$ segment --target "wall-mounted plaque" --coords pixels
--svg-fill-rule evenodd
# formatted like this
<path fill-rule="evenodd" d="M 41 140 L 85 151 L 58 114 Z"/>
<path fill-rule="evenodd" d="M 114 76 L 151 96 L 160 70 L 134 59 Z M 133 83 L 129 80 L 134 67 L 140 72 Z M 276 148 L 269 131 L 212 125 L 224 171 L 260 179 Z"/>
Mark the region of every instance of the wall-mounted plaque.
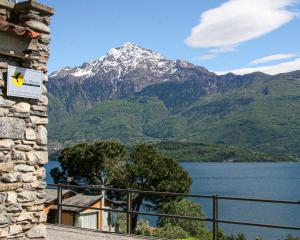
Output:
<path fill-rule="evenodd" d="M 7 95 L 10 96 L 14 96 L 18 97 L 27 98 L 40 99 L 42 95 L 42 72 L 40 71 L 29 69 L 22 68 L 14 66 L 8 66 L 7 81 Z"/>

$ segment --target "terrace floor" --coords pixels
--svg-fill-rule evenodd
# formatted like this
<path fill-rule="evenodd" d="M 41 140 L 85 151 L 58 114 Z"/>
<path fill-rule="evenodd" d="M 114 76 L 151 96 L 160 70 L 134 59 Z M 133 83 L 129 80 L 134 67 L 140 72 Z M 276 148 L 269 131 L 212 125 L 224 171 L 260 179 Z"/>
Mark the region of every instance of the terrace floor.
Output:
<path fill-rule="evenodd" d="M 46 240 L 100 240 L 127 240 L 148 239 L 155 239 L 153 238 L 149 238 L 141 236 L 131 235 L 130 236 L 117 234 L 113 233 L 105 233 L 95 230 L 90 230 L 73 227 L 71 226 L 46 224 L 47 231 L 47 235 Z"/>

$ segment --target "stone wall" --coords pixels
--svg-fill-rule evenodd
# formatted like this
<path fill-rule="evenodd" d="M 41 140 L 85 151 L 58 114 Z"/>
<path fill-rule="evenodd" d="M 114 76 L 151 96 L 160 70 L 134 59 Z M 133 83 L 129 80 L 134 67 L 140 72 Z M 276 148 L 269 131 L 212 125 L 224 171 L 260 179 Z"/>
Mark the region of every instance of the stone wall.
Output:
<path fill-rule="evenodd" d="M 47 130 L 45 126 L 48 122 L 47 108 L 48 100 L 46 95 L 47 91 L 45 85 L 48 79 L 46 75 L 47 71 L 46 66 L 49 56 L 50 29 L 49 31 L 50 16 L 54 13 L 53 9 L 38 3 L 32 0 L 15 4 L 8 0 L 0 0 L 0 204 L 0 239 L 45 239 L 46 232 L 45 227 L 46 215 L 43 210 L 45 198 L 44 190 L 46 185 L 44 164 L 48 162 L 47 141 Z M 43 72 L 43 94 L 40 100 L 12 97 L 6 96 L 7 74 L 7 64 L 11 65 L 39 70 Z"/>

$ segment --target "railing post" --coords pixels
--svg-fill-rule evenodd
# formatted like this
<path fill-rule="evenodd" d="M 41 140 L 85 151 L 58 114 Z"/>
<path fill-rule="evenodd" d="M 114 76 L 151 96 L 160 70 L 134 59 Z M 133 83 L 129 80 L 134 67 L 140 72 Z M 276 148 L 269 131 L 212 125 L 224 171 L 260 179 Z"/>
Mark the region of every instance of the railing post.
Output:
<path fill-rule="evenodd" d="M 113 231 L 112 230 L 112 213 L 109 209 L 109 220 L 110 218 L 109 227 L 109 232 Z"/>
<path fill-rule="evenodd" d="M 213 197 L 213 240 L 218 240 L 218 197 L 219 196 L 215 195 Z"/>
<path fill-rule="evenodd" d="M 217 194 L 216 196 L 216 221 L 217 219 L 216 224 L 217 238 L 218 240 L 219 228 L 219 224 L 218 219 L 219 221 L 219 199 Z"/>
<path fill-rule="evenodd" d="M 132 217 L 130 211 L 132 210 L 131 205 L 131 192 L 128 188 L 127 193 L 127 233 L 130 234 L 131 234 L 132 222 Z"/>
<path fill-rule="evenodd" d="M 57 195 L 58 193 L 57 199 L 58 215 L 58 224 L 62 224 L 62 188 L 59 184 L 58 187 Z"/>

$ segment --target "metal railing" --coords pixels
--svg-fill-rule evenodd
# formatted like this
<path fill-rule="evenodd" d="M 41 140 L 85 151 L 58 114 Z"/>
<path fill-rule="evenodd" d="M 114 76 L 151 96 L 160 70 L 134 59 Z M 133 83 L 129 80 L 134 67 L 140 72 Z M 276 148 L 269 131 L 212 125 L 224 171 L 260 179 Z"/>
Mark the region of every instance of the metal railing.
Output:
<path fill-rule="evenodd" d="M 229 220 L 223 219 L 219 219 L 219 203 L 221 200 L 238 201 L 251 202 L 268 203 L 277 204 L 300 205 L 300 201 L 281 200 L 265 199 L 253 198 L 231 197 L 212 195 L 189 194 L 168 192 L 146 191 L 141 190 L 125 189 L 121 189 L 97 186 L 87 186 L 89 185 L 81 186 L 76 185 L 54 184 L 48 184 L 48 186 L 57 188 L 57 196 L 58 220 L 58 224 L 62 224 L 62 215 L 63 207 L 74 207 L 84 209 L 90 209 L 104 211 L 117 212 L 122 213 L 126 213 L 127 217 L 127 234 L 132 234 L 132 215 L 137 214 L 137 215 L 152 216 L 160 217 L 181 219 L 186 220 L 193 220 L 211 222 L 212 224 L 212 230 L 213 240 L 218 240 L 219 223 L 226 224 L 240 225 L 267 228 L 281 229 L 292 230 L 296 230 L 300 231 L 300 226 L 277 225 L 273 224 L 258 223 L 254 222 L 236 221 Z M 212 199 L 212 213 L 213 213 L 211 218 L 203 218 L 191 216 L 185 216 L 166 214 L 153 212 L 135 211 L 132 210 L 132 194 L 136 194 L 164 196 L 183 197 L 206 199 Z M 127 195 L 126 210 L 101 208 L 91 207 L 86 207 L 74 205 L 63 204 L 62 200 L 62 191 L 64 188 L 71 189 L 69 188 L 84 189 L 92 189 L 102 191 L 109 191 L 122 193 Z"/>

